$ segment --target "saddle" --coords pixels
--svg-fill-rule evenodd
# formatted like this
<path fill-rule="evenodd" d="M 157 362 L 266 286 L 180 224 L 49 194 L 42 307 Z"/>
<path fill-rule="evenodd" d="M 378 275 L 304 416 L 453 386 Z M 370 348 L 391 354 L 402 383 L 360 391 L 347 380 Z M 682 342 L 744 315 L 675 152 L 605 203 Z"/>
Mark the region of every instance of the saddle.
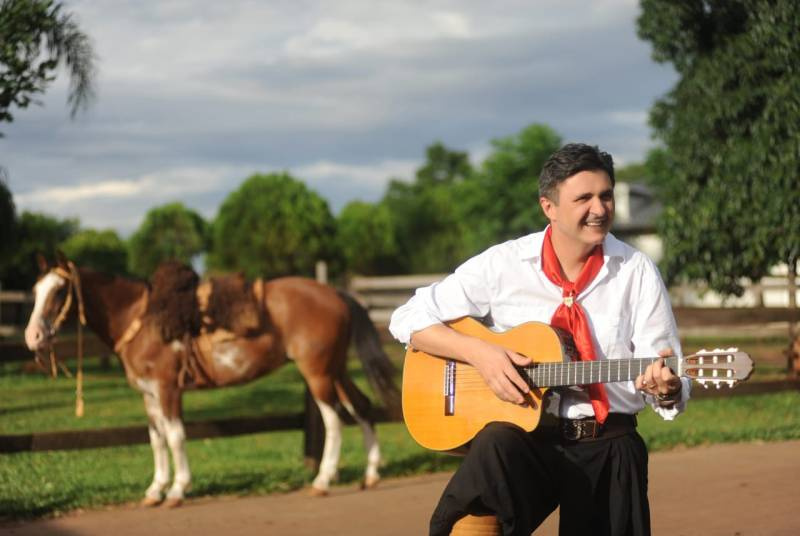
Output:
<path fill-rule="evenodd" d="M 235 274 L 226 276 L 214 277 L 200 284 L 197 289 L 197 301 L 202 321 L 202 331 L 210 333 L 222 330 L 232 333 L 235 337 L 247 337 L 263 331 L 266 322 L 262 311 L 258 304 L 255 290 L 242 274 Z"/>
<path fill-rule="evenodd" d="M 153 317 L 160 330 L 163 341 L 167 343 L 178 340 L 183 343 L 185 350 L 181 352 L 178 382 L 181 387 L 190 386 L 200 387 L 214 384 L 207 363 L 214 343 L 260 334 L 266 326 L 266 317 L 259 306 L 259 301 L 263 301 L 263 282 L 259 279 L 253 286 L 240 274 L 214 277 L 202 282 L 191 267 L 182 263 L 170 261 L 159 266 L 150 280 L 151 291 L 146 313 Z"/>

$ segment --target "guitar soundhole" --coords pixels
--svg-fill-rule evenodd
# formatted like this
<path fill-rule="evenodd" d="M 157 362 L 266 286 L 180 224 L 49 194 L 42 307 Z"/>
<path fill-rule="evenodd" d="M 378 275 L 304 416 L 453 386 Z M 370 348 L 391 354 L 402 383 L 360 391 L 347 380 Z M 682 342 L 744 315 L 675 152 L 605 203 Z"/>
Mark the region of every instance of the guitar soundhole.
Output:
<path fill-rule="evenodd" d="M 570 333 L 560 328 L 553 327 L 552 329 L 555 331 L 560 340 L 562 348 L 562 352 L 566 361 L 573 361 L 577 359 L 579 355 L 573 339 Z"/>

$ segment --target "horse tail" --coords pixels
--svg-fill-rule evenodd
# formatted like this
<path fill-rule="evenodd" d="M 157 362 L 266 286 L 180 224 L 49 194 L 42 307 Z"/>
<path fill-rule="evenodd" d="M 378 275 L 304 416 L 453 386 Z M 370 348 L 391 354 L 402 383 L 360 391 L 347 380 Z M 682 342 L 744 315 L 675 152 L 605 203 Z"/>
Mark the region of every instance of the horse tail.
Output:
<path fill-rule="evenodd" d="M 402 415 L 400 393 L 394 381 L 396 369 L 382 348 L 378 332 L 367 311 L 354 297 L 345 291 L 339 290 L 339 295 L 348 306 L 351 317 L 351 336 L 367 377 L 374 391 L 380 396 L 389 415 L 394 418 L 398 418 Z"/>

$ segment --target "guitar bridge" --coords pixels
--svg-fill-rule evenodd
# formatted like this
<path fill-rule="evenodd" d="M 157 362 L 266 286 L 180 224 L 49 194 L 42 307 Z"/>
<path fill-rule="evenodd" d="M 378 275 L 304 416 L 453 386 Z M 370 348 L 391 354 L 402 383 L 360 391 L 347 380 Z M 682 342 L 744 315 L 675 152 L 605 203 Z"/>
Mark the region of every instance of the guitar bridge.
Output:
<path fill-rule="evenodd" d="M 444 385 L 444 397 L 445 401 L 444 414 L 446 416 L 453 416 L 455 409 L 455 385 L 456 363 L 454 360 L 446 360 L 445 364 Z"/>

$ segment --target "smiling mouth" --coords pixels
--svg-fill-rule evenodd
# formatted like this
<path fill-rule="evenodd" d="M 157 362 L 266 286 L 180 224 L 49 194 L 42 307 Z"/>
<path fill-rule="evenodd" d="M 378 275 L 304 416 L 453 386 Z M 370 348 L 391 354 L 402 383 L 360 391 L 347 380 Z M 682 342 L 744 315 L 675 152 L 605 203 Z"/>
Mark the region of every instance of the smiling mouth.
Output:
<path fill-rule="evenodd" d="M 608 220 L 603 219 L 605 220 L 597 220 L 589 221 L 585 222 L 584 226 L 590 227 L 601 228 L 606 226 Z"/>

